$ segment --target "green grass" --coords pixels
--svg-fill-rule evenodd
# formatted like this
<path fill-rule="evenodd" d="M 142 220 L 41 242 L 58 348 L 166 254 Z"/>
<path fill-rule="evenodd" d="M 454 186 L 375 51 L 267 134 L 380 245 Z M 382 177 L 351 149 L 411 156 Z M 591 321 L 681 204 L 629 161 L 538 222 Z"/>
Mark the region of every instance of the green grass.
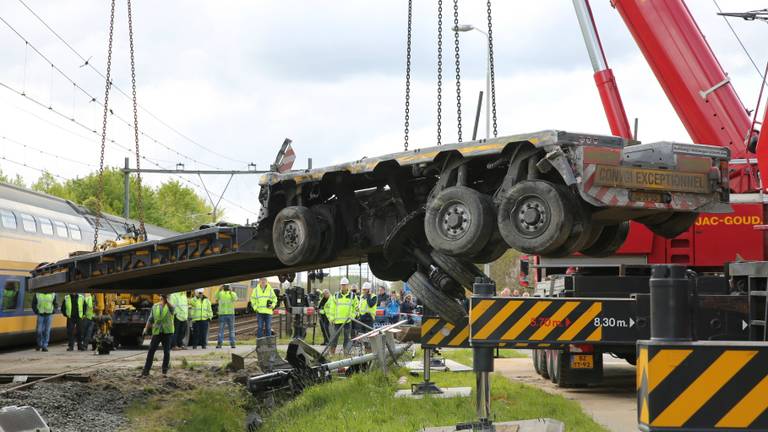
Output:
<path fill-rule="evenodd" d="M 245 424 L 246 408 L 249 398 L 243 386 L 231 385 L 225 385 L 215 388 L 208 388 L 187 392 L 176 392 L 169 396 L 156 396 L 128 408 L 127 413 L 129 421 L 124 430 L 134 432 L 169 432 L 174 431 L 197 432 L 242 432 Z"/>
<path fill-rule="evenodd" d="M 472 367 L 473 362 L 473 357 L 472 350 L 470 349 L 442 348 L 441 352 L 444 358 L 453 360 L 464 365 Z M 524 358 L 528 356 L 515 350 L 507 349 L 499 350 L 500 358 Z M 423 359 L 422 351 L 419 347 L 416 351 L 415 359 Z"/>
<path fill-rule="evenodd" d="M 312 387 L 296 399 L 275 410 L 266 420 L 262 430 L 275 431 L 324 430 L 349 431 L 364 431 L 411 432 L 429 426 L 449 425 L 473 420 L 475 416 L 473 398 L 440 399 L 428 397 L 422 400 L 398 399 L 392 397 L 398 386 L 394 377 L 373 372 L 368 374 L 359 374 L 347 379 L 336 379 L 329 383 Z M 568 431 L 596 432 L 605 430 L 582 411 L 576 402 L 527 386 L 510 381 L 495 373 L 492 379 L 492 408 L 496 421 L 549 417 L 563 421 Z M 434 381 L 443 386 L 471 386 L 475 376 L 470 373 L 434 373 Z"/>

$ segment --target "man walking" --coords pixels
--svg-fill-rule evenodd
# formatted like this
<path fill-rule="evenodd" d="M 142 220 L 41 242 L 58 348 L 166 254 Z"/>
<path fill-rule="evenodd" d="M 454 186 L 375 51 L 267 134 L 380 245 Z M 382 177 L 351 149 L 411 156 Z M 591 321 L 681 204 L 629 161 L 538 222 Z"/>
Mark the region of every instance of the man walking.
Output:
<path fill-rule="evenodd" d="M 220 349 L 222 346 L 224 335 L 224 329 L 227 325 L 229 332 L 229 340 L 231 348 L 236 348 L 235 339 L 234 319 L 235 307 L 235 303 L 238 298 L 236 293 L 230 290 L 230 284 L 223 284 L 222 289 L 217 292 L 216 297 L 218 307 L 219 327 L 219 331 L 216 349 Z"/>
<path fill-rule="evenodd" d="M 68 342 L 68 347 L 67 351 L 74 351 L 75 340 L 78 345 L 78 350 L 84 350 L 81 339 L 82 325 L 81 321 L 83 317 L 84 307 L 84 296 L 81 294 L 76 294 L 72 293 L 65 296 L 62 309 L 62 313 L 67 319 L 66 326 L 66 330 Z"/>
<path fill-rule="evenodd" d="M 36 331 L 36 351 L 42 350 L 47 353 L 52 323 L 53 313 L 57 306 L 56 301 L 56 295 L 53 293 L 36 293 L 32 300 L 32 309 L 37 316 Z"/>
<path fill-rule="evenodd" d="M 144 330 L 144 334 L 147 334 L 151 328 L 152 337 L 150 343 L 149 349 L 143 370 L 141 376 L 145 377 L 149 376 L 149 372 L 153 363 L 155 353 L 159 345 L 162 344 L 163 348 L 162 375 L 166 375 L 169 369 L 170 361 L 171 342 L 174 334 L 174 308 L 168 301 L 166 295 L 162 295 L 160 302 L 153 305 L 151 313 Z"/>
<path fill-rule="evenodd" d="M 213 315 L 212 306 L 209 300 L 204 294 L 204 288 L 195 289 L 195 295 L 189 302 L 189 306 L 190 318 L 192 322 L 192 330 L 190 338 L 190 344 L 194 350 L 199 345 L 203 349 L 207 349 L 208 331 L 210 321 Z"/>
<path fill-rule="evenodd" d="M 253 289 L 250 300 L 252 307 L 257 313 L 257 320 L 258 324 L 257 333 L 257 338 L 271 336 L 271 321 L 274 309 L 277 304 L 277 296 L 266 278 L 261 278 L 258 285 Z"/>
<path fill-rule="evenodd" d="M 188 304 L 187 293 L 184 291 L 174 293 L 169 296 L 169 300 L 174 308 L 174 335 L 171 344 L 173 349 L 186 349 L 184 342 L 184 337 L 186 336 L 188 315 Z"/>
<path fill-rule="evenodd" d="M 81 322 L 82 326 L 81 337 L 81 344 L 86 351 L 88 346 L 91 342 L 95 326 L 93 319 L 95 314 L 94 311 L 94 296 L 90 293 L 85 293 L 84 298 L 83 317 Z"/>
<path fill-rule="evenodd" d="M 336 348 L 340 334 L 343 334 L 343 353 L 349 354 L 351 347 L 352 320 L 355 316 L 357 307 L 357 301 L 355 296 L 350 292 L 349 281 L 345 276 L 340 280 L 340 291 L 335 294 L 331 299 L 331 314 L 333 317 L 333 336 L 330 342 L 330 351 L 331 355 L 335 354 Z"/>

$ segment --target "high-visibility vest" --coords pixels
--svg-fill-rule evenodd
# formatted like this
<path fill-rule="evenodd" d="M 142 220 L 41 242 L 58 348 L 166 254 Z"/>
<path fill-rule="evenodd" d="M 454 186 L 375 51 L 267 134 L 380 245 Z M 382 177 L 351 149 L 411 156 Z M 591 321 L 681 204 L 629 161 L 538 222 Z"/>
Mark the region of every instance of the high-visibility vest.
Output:
<path fill-rule="evenodd" d="M 173 315 L 170 310 L 169 306 L 158 303 L 158 304 L 153 305 L 152 314 L 153 319 L 152 332 L 153 335 L 166 334 L 174 334 L 174 324 Z"/>
<path fill-rule="evenodd" d="M 345 295 L 338 291 L 333 297 L 332 312 L 333 320 L 334 324 L 341 324 L 352 321 L 350 320 L 355 317 L 357 305 L 357 298 L 350 292 Z"/>
<path fill-rule="evenodd" d="M 72 316 L 72 310 L 71 295 L 67 294 L 64 300 L 64 315 L 69 318 L 73 317 Z M 83 313 L 84 299 L 83 295 L 79 294 L 77 296 L 77 306 L 79 314 L 77 315 L 81 318 L 83 318 Z"/>
<path fill-rule="evenodd" d="M 94 316 L 94 299 L 92 295 L 90 296 L 84 296 L 84 318 L 91 320 Z"/>
<path fill-rule="evenodd" d="M 196 297 L 190 298 L 189 305 L 190 319 L 193 321 L 209 320 L 213 317 L 212 311 L 212 307 L 210 301 L 205 297 L 200 298 Z"/>
<path fill-rule="evenodd" d="M 374 304 L 373 306 L 368 306 L 368 301 L 363 297 L 360 298 L 358 304 L 358 314 L 361 316 L 368 314 L 373 318 L 375 318 L 377 307 L 376 296 L 373 296 Z"/>
<path fill-rule="evenodd" d="M 233 291 L 227 291 L 221 290 L 217 292 L 216 297 L 218 304 L 218 315 L 234 315 L 235 311 L 235 303 L 237 300 L 237 294 Z"/>
<path fill-rule="evenodd" d="M 173 293 L 169 297 L 169 301 L 174 307 L 174 312 L 176 319 L 182 321 L 186 321 L 188 318 L 188 310 L 189 306 L 187 297 L 185 291 Z"/>
<path fill-rule="evenodd" d="M 37 305 L 37 309 L 39 314 L 52 314 L 54 310 L 55 293 L 36 293 Z"/>
<path fill-rule="evenodd" d="M 272 314 L 277 304 L 277 297 L 271 286 L 268 283 L 263 290 L 260 285 L 254 286 L 251 296 L 251 304 L 257 313 L 266 314 Z M 271 305 L 269 308 L 267 304 L 271 299 Z"/>

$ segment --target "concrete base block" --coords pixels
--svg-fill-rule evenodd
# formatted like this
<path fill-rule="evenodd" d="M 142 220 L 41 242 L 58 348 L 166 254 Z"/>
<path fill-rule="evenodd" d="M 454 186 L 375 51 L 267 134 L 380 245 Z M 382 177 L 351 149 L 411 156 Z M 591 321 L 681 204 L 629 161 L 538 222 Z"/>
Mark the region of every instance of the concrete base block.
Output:
<path fill-rule="evenodd" d="M 471 395 L 472 387 L 459 387 L 457 388 L 440 388 L 444 392 L 440 394 L 433 394 L 428 396 L 435 398 L 445 398 L 468 397 Z M 395 393 L 395 397 L 400 398 L 405 398 L 420 399 L 424 397 L 424 395 L 413 395 L 410 389 L 406 389 L 404 390 L 400 390 Z"/>
<path fill-rule="evenodd" d="M 432 371 L 451 372 L 465 372 L 472 371 L 472 368 L 452 360 L 448 359 L 445 362 L 445 366 L 433 366 L 430 368 Z M 423 361 L 412 361 L 408 362 L 403 365 L 411 371 L 418 372 L 423 372 Z"/>
<path fill-rule="evenodd" d="M 491 430 L 498 432 L 565 432 L 565 426 L 561 421 L 550 419 L 532 419 L 519 421 L 503 422 L 494 423 Z M 445 427 L 432 427 L 423 429 L 423 432 L 453 432 L 457 431 L 456 426 L 447 426 Z"/>

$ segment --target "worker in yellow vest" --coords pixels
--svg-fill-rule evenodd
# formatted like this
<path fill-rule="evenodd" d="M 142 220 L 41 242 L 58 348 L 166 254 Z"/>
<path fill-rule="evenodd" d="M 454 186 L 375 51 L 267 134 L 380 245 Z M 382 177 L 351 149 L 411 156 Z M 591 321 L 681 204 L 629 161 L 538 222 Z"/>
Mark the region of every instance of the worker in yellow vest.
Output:
<path fill-rule="evenodd" d="M 152 337 L 150 343 L 149 349 L 143 370 L 141 376 L 144 377 L 148 376 L 154 359 L 155 354 L 159 345 L 162 344 L 163 350 L 162 372 L 165 376 L 168 371 L 170 363 L 171 344 L 174 333 L 174 307 L 168 300 L 167 295 L 161 295 L 161 301 L 153 305 L 149 318 L 145 326 L 144 331 L 145 336 L 151 330 Z"/>
<path fill-rule="evenodd" d="M 274 291 L 266 278 L 261 277 L 257 286 L 253 288 L 250 300 L 252 308 L 256 311 L 258 324 L 257 333 L 257 338 L 271 336 L 271 321 L 274 309 L 277 305 L 278 298 Z"/>
<path fill-rule="evenodd" d="M 231 348 L 235 348 L 235 325 L 234 320 L 235 308 L 235 304 L 238 299 L 237 294 L 233 291 L 231 291 L 229 284 L 224 284 L 221 289 L 217 292 L 216 297 L 218 307 L 219 329 L 217 348 L 219 350 L 222 346 L 224 334 L 224 327 L 227 326 L 229 331 L 229 340 Z"/>
<path fill-rule="evenodd" d="M 333 326 L 332 337 L 330 343 L 330 354 L 335 354 L 336 348 L 340 334 L 343 334 L 343 353 L 349 354 L 352 343 L 352 321 L 355 317 L 357 309 L 357 299 L 350 290 L 349 281 L 345 276 L 340 280 L 340 289 L 331 299 L 330 313 L 333 318 L 332 322 Z"/>
<path fill-rule="evenodd" d="M 367 328 L 361 328 L 361 332 L 365 333 L 369 331 L 373 328 L 378 302 L 376 296 L 371 293 L 372 286 L 370 282 L 367 281 L 362 284 L 362 292 L 358 302 L 358 320 L 362 323 L 369 327 Z"/>
<path fill-rule="evenodd" d="M 36 351 L 42 351 L 47 352 L 52 324 L 53 314 L 57 306 L 56 298 L 56 294 L 52 293 L 36 293 L 32 300 L 32 309 L 37 316 L 36 331 Z"/>
<path fill-rule="evenodd" d="M 169 296 L 169 301 L 174 307 L 174 326 L 175 330 L 172 342 L 171 341 L 172 349 L 178 349 L 185 350 L 184 338 L 185 338 L 187 331 L 188 310 L 189 310 L 187 291 L 175 292 Z"/>
<path fill-rule="evenodd" d="M 93 319 L 95 314 L 94 311 L 94 296 L 90 293 L 85 293 L 83 296 L 84 300 L 83 305 L 82 329 L 81 334 L 81 345 L 86 349 L 91 342 L 95 326 Z"/>
<path fill-rule="evenodd" d="M 66 326 L 66 330 L 68 342 L 68 347 L 67 351 L 73 351 L 75 342 L 76 340 L 78 345 L 78 350 L 82 351 L 86 349 L 82 345 L 81 335 L 82 329 L 82 320 L 84 316 L 84 296 L 81 294 L 76 294 L 72 293 L 65 296 L 62 309 L 62 313 L 67 319 Z"/>
<path fill-rule="evenodd" d="M 199 345 L 203 349 L 207 349 L 209 323 L 213 316 L 211 301 L 205 296 L 203 287 L 195 290 L 195 295 L 189 300 L 189 317 L 192 322 L 192 330 L 190 338 L 190 344 L 194 350 Z"/>

